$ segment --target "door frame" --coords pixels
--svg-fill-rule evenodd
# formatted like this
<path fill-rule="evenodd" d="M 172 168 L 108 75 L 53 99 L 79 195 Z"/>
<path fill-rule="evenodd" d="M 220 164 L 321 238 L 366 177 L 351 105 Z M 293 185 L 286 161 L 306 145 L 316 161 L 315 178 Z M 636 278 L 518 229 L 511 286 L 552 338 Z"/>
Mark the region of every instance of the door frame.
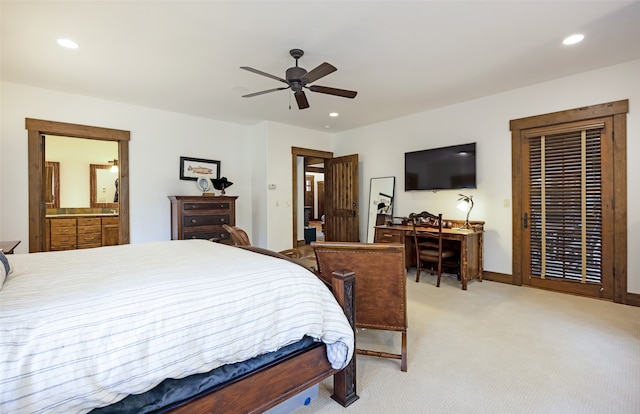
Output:
<path fill-rule="evenodd" d="M 129 152 L 128 145 L 130 138 L 130 131 L 121 130 L 27 118 L 25 118 L 25 127 L 28 131 L 28 161 L 29 191 L 29 253 L 45 251 L 45 217 L 46 213 L 44 184 L 45 178 L 45 135 L 52 135 L 106 141 L 116 141 L 118 145 L 119 172 L 120 176 L 119 189 L 119 244 L 126 244 L 130 243 L 129 222 L 129 168 L 128 164 Z"/>
<path fill-rule="evenodd" d="M 292 224 L 293 222 L 292 231 L 292 247 L 298 247 L 297 223 L 298 219 L 298 172 L 297 162 L 298 156 L 313 158 L 330 159 L 334 157 L 332 152 L 296 147 L 292 147 Z M 326 182 L 326 175 L 325 180 Z"/>
<path fill-rule="evenodd" d="M 523 277 L 523 226 L 524 198 L 521 190 L 523 185 L 522 168 L 521 162 L 522 158 L 524 130 L 598 118 L 609 117 L 613 118 L 613 148 L 614 218 L 613 229 L 614 235 L 613 302 L 627 304 L 627 152 L 626 145 L 627 139 L 626 116 L 628 112 L 628 100 L 621 100 L 530 117 L 511 120 L 510 124 L 512 147 L 512 192 L 513 198 L 512 221 L 513 225 L 512 258 L 512 284 L 522 285 Z"/>

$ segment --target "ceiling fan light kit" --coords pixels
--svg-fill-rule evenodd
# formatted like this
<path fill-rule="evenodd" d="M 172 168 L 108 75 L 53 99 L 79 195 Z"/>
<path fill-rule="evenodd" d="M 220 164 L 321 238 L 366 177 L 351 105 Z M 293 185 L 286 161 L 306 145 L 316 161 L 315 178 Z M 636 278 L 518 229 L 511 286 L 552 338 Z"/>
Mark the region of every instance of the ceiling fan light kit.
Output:
<path fill-rule="evenodd" d="M 308 72 L 303 68 L 298 66 L 298 59 L 302 57 L 305 53 L 300 49 L 291 49 L 290 54 L 295 60 L 295 66 L 287 69 L 285 73 L 285 79 L 250 67 L 245 66 L 239 67 L 242 69 L 283 82 L 289 86 L 274 88 L 241 96 L 247 98 L 281 90 L 290 89 L 293 91 L 299 109 L 305 109 L 310 107 L 305 93 L 303 89 L 305 88 L 313 92 L 320 93 L 353 99 L 357 95 L 356 91 L 347 90 L 316 85 L 308 85 L 338 70 L 332 64 L 325 62 Z"/>

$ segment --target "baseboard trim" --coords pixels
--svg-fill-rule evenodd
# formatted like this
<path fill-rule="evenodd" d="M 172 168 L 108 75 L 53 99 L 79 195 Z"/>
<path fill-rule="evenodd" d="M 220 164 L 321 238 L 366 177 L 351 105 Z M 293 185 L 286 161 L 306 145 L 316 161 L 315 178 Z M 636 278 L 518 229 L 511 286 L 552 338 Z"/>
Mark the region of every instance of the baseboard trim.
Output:
<path fill-rule="evenodd" d="M 626 298 L 626 304 L 629 305 L 633 306 L 640 307 L 640 294 L 632 293 L 627 293 Z"/>
<path fill-rule="evenodd" d="M 498 282 L 508 284 L 514 284 L 513 281 L 512 275 L 495 272 L 487 271 L 483 271 L 483 280 Z M 632 306 L 640 307 L 640 294 L 632 293 L 627 292 L 625 304 Z"/>
<path fill-rule="evenodd" d="M 503 283 L 510 284 L 514 284 L 512 275 L 488 271 L 483 271 L 483 280 L 485 280 Z"/>

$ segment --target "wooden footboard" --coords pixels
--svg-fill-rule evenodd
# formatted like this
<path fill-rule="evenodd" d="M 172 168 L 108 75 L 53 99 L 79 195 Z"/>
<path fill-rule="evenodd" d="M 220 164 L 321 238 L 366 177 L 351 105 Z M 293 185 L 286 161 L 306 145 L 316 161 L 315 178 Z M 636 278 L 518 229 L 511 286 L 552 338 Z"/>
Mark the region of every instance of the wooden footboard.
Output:
<path fill-rule="evenodd" d="M 345 407 L 351 404 L 359 398 L 356 393 L 356 359 L 355 352 L 349 365 L 340 371 L 333 369 L 327 359 L 325 345 L 319 344 L 309 349 L 303 350 L 278 363 L 248 374 L 217 390 L 188 402 L 167 412 L 184 414 L 205 413 L 260 413 L 270 408 L 329 377 L 334 374 L 334 393 L 331 397 Z M 334 295 L 344 311 L 351 326 L 355 328 L 354 297 L 354 273 L 345 270 L 334 272 L 331 287 Z M 271 251 L 250 247 L 247 249 L 274 256 Z"/>

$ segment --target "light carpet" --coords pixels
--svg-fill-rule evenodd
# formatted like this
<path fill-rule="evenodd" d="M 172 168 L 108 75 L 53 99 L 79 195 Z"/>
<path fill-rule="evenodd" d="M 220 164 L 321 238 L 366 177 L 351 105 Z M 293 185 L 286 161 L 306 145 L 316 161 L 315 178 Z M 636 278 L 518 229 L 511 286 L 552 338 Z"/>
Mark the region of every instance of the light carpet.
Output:
<path fill-rule="evenodd" d="M 463 292 L 456 278 L 444 276 L 440 288 L 435 287 L 435 277 L 425 275 L 419 283 L 415 283 L 415 270 L 410 270 L 407 282 L 408 306 L 408 373 L 400 372 L 400 361 L 357 355 L 357 391 L 360 399 L 345 409 L 331 399 L 332 378 L 320 384 L 318 396 L 307 406 L 296 409 L 294 414 L 365 413 L 622 413 L 640 413 L 640 308 L 617 304 L 606 301 L 487 281 L 469 283 L 468 290 Z M 358 346 L 400 352 L 400 334 L 381 331 L 359 330 L 357 336 Z"/>

